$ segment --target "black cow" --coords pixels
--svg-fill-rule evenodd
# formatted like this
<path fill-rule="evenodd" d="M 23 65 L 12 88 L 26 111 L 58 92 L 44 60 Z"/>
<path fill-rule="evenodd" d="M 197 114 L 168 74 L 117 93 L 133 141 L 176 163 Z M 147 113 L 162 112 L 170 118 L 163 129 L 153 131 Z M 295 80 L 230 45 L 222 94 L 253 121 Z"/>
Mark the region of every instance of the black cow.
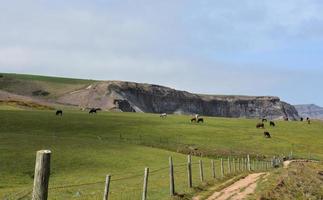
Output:
<path fill-rule="evenodd" d="M 267 131 L 264 132 L 264 137 L 269 138 L 271 138 L 271 136 L 269 132 Z"/>
<path fill-rule="evenodd" d="M 258 123 L 256 126 L 256 128 L 265 128 L 265 127 L 264 123 Z"/>
<path fill-rule="evenodd" d="M 61 110 L 57 110 L 56 112 L 56 116 L 62 116 L 63 115 L 63 111 Z"/>
<path fill-rule="evenodd" d="M 268 119 L 264 118 L 263 117 L 262 122 L 267 122 L 267 120 Z"/>
<path fill-rule="evenodd" d="M 270 126 L 275 127 L 276 124 L 272 121 L 270 121 Z"/>
<path fill-rule="evenodd" d="M 202 118 L 198 118 L 197 123 L 201 123 L 199 122 L 204 123 L 204 119 Z"/>
<path fill-rule="evenodd" d="M 90 108 L 89 114 L 96 114 L 98 110 L 99 112 L 101 110 L 101 108 L 92 108 L 91 110 Z"/>

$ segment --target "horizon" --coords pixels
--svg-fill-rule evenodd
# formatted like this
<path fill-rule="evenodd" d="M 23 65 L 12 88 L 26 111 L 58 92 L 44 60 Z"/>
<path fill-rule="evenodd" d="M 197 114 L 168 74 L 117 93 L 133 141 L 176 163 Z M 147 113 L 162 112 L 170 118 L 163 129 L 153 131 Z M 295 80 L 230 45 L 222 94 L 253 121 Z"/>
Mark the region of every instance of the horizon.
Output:
<path fill-rule="evenodd" d="M 323 83 L 323 66 L 320 56 L 323 52 L 323 15 L 323 2 L 316 0 L 266 0 L 260 2 L 256 0 L 244 0 L 237 2 L 232 0 L 222 1 L 203 0 L 198 2 L 191 0 L 153 2 L 146 0 L 131 1 L 125 0 L 64 1 L 58 0 L 54 2 L 34 0 L 26 1 L 13 0 L 4 3 L 0 10 L 0 25 L 4 31 L 0 32 L 0 72 L 26 74 L 100 80 L 120 80 L 161 85 L 200 94 L 238 95 L 255 96 L 276 96 L 292 105 L 301 104 L 310 104 L 323 105 L 323 94 L 317 92 L 317 87 Z"/>

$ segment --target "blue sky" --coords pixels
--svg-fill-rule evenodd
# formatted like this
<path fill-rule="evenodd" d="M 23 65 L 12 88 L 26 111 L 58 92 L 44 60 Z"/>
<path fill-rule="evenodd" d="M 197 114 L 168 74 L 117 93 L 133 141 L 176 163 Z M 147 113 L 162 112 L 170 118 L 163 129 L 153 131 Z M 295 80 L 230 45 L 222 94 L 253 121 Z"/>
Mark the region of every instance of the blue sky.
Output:
<path fill-rule="evenodd" d="M 71 0 L 67 1 L 59 0 L 52 1 L 48 0 L 0 0 L 0 72 L 8 72 L 38 74 L 109 80 L 124 80 L 159 84 L 193 92 L 215 94 L 272 95 L 294 104 L 305 103 L 314 103 L 323 106 L 323 95 L 320 91 L 323 81 L 323 66 L 322 62 L 323 48 L 323 1 L 319 0 L 197 0 L 164 0 L 160 1 L 142 0 Z"/>

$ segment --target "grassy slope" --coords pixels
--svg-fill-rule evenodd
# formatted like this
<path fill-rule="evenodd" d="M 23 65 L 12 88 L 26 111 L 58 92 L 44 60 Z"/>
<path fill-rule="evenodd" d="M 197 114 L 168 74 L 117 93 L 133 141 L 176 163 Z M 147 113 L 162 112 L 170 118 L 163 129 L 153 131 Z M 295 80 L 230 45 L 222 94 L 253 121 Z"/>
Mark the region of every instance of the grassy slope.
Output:
<path fill-rule="evenodd" d="M 260 199 L 265 200 L 270 199 L 275 200 L 304 199 L 323 199 L 323 163 L 292 163 L 288 169 L 278 169 L 272 172 L 271 175 L 261 182 L 260 183 L 255 194 L 248 199 Z"/>
<path fill-rule="evenodd" d="M 32 92 L 40 90 L 46 91 L 50 93 L 46 98 L 55 98 L 67 92 L 73 91 L 87 86 L 95 81 L 91 80 L 75 79 L 55 77 L 39 76 L 35 75 L 15 74 L 0 73 L 4 77 L 0 77 L 0 90 L 11 92 L 15 94 L 23 95 L 32 96 Z"/>
<path fill-rule="evenodd" d="M 22 190 L 31 188 L 35 151 L 41 149 L 49 149 L 53 150 L 52 174 L 50 183 L 52 187 L 62 185 L 79 184 L 102 181 L 106 173 L 119 174 L 114 177 L 118 178 L 134 174 L 139 174 L 139 176 L 127 181 L 114 183 L 114 191 L 119 191 L 128 184 L 127 188 L 129 197 L 125 196 L 121 199 L 131 199 L 132 195 L 140 195 L 143 168 L 148 165 L 152 170 L 167 166 L 168 155 L 173 155 L 176 164 L 185 164 L 185 156 L 163 150 L 146 147 L 148 145 L 157 146 L 167 149 L 175 150 L 182 148 L 180 144 L 194 144 L 198 148 L 218 153 L 241 152 L 247 152 L 255 154 L 266 154 L 270 156 L 274 154 L 288 153 L 294 147 L 294 155 L 306 157 L 310 151 L 312 156 L 323 159 L 323 136 L 322 132 L 323 124 L 317 121 L 310 125 L 298 122 L 279 122 L 276 128 L 270 128 L 273 139 L 263 139 L 262 130 L 255 129 L 256 120 L 213 118 L 206 118 L 206 123 L 200 125 L 188 123 L 188 116 L 170 116 L 166 119 L 160 119 L 158 115 L 148 114 L 122 113 L 101 113 L 95 116 L 90 116 L 86 113 L 74 111 L 69 111 L 61 118 L 54 116 L 54 112 L 44 111 L 0 111 L 1 128 L 0 133 L 0 195 L 15 193 Z M 80 192 L 81 196 L 89 195 L 94 198 L 101 198 L 103 183 L 86 186 L 79 186 L 70 188 L 51 190 L 50 195 L 52 199 L 70 199 Z M 152 183 L 150 193 L 152 199 L 162 199 L 167 197 L 168 190 L 167 181 L 167 168 L 151 177 Z M 185 166 L 177 168 L 178 191 L 183 191 L 186 185 Z M 206 171 L 207 177 L 211 173 Z M 194 167 L 197 175 L 197 166 Z"/>

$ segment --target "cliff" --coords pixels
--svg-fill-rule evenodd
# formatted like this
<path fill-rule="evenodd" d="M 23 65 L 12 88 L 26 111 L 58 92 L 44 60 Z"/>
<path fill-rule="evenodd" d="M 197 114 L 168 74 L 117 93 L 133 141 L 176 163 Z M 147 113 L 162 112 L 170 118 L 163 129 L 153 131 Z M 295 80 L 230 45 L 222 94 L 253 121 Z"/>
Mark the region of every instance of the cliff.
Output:
<path fill-rule="evenodd" d="M 302 105 L 295 105 L 295 107 L 299 113 L 300 116 L 305 117 L 303 118 L 309 117 L 313 119 L 323 119 L 323 108 L 313 104 L 306 104 Z"/>
<path fill-rule="evenodd" d="M 230 117 L 235 117 L 254 118 L 265 117 L 271 119 L 281 119 L 285 117 L 292 119 L 299 119 L 298 113 L 295 108 L 291 105 L 281 101 L 278 97 L 262 96 L 257 97 L 249 96 L 228 96 L 195 94 L 184 91 L 180 91 L 166 87 L 155 85 L 134 83 L 132 82 L 107 81 L 94 83 L 83 89 L 71 92 L 58 98 L 57 102 L 63 104 L 75 105 L 83 108 L 98 107 L 107 110 L 113 110 L 129 112 L 167 113 L 184 114 L 191 114 L 196 113 L 207 116 Z"/>

